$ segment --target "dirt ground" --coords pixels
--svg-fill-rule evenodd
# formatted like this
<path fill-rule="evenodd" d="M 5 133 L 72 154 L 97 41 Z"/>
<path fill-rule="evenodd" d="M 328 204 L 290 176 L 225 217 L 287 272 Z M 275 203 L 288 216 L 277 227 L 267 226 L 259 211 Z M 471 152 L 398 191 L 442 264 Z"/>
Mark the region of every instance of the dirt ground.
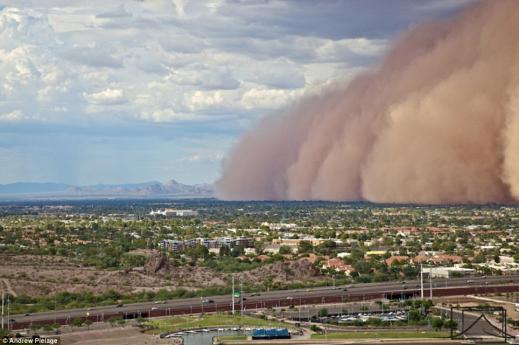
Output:
<path fill-rule="evenodd" d="M 181 267 L 175 267 L 168 265 L 158 270 L 148 270 L 144 268 L 129 270 L 105 270 L 92 267 L 86 267 L 68 258 L 52 256 L 16 255 L 0 255 L 0 287 L 14 295 L 42 296 L 64 291 L 73 292 L 80 292 L 89 291 L 97 293 L 113 290 L 126 294 L 147 291 L 156 291 L 160 289 L 174 289 L 180 287 L 190 289 L 213 286 L 224 286 L 230 282 L 231 275 L 215 271 L 208 268 L 187 266 Z M 283 282 L 306 282 L 310 280 L 318 280 L 322 278 L 319 271 L 311 264 L 304 260 L 290 261 L 289 260 L 259 267 L 250 271 L 238 273 L 235 277 L 253 284 L 258 284 L 267 280 Z"/>
<path fill-rule="evenodd" d="M 37 256 L 21 255 L 17 256 L 5 255 L 0 255 L 0 280 L 4 286 L 8 286 L 18 295 L 23 294 L 34 296 L 40 296 L 55 292 L 60 292 L 64 291 L 75 292 L 83 291 L 102 292 L 112 289 L 124 293 L 138 292 L 145 290 L 156 290 L 162 288 L 175 287 L 179 284 L 158 276 L 150 276 L 141 272 L 133 271 L 128 272 L 120 271 L 101 270 L 94 267 L 84 267 L 69 261 L 65 258 L 45 256 Z"/>
<path fill-rule="evenodd" d="M 106 345 L 145 345 L 168 344 L 172 343 L 166 339 L 161 339 L 154 335 L 145 334 L 140 332 L 138 328 L 132 327 L 120 327 L 107 329 L 86 331 L 81 331 L 65 334 L 61 336 L 61 345 L 97 345 L 101 344 Z"/>

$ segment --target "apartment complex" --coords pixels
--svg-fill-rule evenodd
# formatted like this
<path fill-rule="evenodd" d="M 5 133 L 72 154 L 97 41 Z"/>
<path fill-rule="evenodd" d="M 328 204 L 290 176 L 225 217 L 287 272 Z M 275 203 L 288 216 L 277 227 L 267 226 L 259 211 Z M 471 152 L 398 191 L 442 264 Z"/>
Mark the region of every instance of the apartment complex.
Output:
<path fill-rule="evenodd" d="M 166 239 L 162 240 L 159 244 L 160 248 L 165 250 L 172 251 L 181 251 L 193 247 L 197 245 L 201 245 L 209 249 L 218 249 L 225 246 L 231 248 L 240 246 L 246 248 L 253 247 L 254 242 L 254 238 L 248 238 L 242 237 L 234 238 L 223 237 L 219 238 L 210 239 L 206 238 L 198 238 L 187 240 L 176 240 Z"/>

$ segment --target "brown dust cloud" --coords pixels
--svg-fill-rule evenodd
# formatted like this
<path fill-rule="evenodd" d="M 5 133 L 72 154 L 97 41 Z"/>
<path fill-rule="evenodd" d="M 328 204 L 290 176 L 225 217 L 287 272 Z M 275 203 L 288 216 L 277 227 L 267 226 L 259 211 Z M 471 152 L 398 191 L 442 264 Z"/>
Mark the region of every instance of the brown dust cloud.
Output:
<path fill-rule="evenodd" d="M 519 0 L 487 0 L 466 9 L 456 17 L 445 21 L 422 24 L 400 35 L 377 67 L 358 76 L 346 85 L 335 85 L 318 94 L 306 97 L 286 111 L 266 117 L 237 142 L 224 163 L 222 176 L 217 183 L 218 198 L 234 200 L 363 200 L 375 202 L 441 204 L 464 203 L 513 203 L 519 201 Z"/>

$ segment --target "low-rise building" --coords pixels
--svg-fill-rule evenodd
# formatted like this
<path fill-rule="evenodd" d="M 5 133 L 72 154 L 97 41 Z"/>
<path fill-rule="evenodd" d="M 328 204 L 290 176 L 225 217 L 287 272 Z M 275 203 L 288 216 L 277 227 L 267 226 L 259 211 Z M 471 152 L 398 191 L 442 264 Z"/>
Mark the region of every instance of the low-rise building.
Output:
<path fill-rule="evenodd" d="M 263 226 L 267 227 L 271 230 L 288 230 L 293 229 L 297 227 L 297 224 L 291 223 L 272 223 L 264 222 L 260 225 Z"/>
<path fill-rule="evenodd" d="M 425 254 L 421 254 L 414 257 L 412 261 L 416 264 L 428 263 L 435 264 L 461 264 L 463 261 L 462 257 L 457 255 L 440 254 L 430 255 Z"/>
<path fill-rule="evenodd" d="M 451 267 L 436 267 L 424 268 L 423 271 L 426 276 L 430 274 L 432 278 L 442 278 L 465 277 L 470 277 L 476 275 L 476 270 L 474 269 L 464 268 L 456 266 Z"/>
<path fill-rule="evenodd" d="M 184 241 L 167 239 L 163 239 L 159 244 L 159 247 L 164 250 L 171 251 L 178 251 L 186 249 L 186 242 Z"/>
<path fill-rule="evenodd" d="M 367 251 L 365 254 L 365 258 L 368 258 L 372 256 L 382 256 L 386 254 L 388 252 L 385 250 L 374 250 L 370 251 Z"/>
<path fill-rule="evenodd" d="M 218 250 L 222 247 L 226 246 L 232 248 L 239 246 L 246 248 L 252 247 L 254 243 L 254 238 L 248 238 L 244 237 L 232 238 L 222 237 L 213 239 L 199 238 L 187 240 L 176 240 L 166 239 L 162 240 L 159 244 L 160 248 L 170 251 L 178 251 L 193 247 L 198 244 L 202 245 L 210 250 L 213 249 Z"/>
<path fill-rule="evenodd" d="M 509 256 L 500 255 L 499 258 L 499 262 L 503 264 L 513 264 L 515 261 L 513 257 Z"/>
<path fill-rule="evenodd" d="M 162 216 L 171 217 L 182 217 L 197 216 L 198 212 L 194 210 L 184 209 L 165 209 L 163 210 L 151 211 L 148 215 L 154 216 L 158 216 L 158 215 Z"/>
<path fill-rule="evenodd" d="M 264 253 L 274 255 L 279 253 L 280 249 L 281 246 L 279 245 L 274 244 L 272 245 L 268 245 L 262 249 Z"/>
<path fill-rule="evenodd" d="M 255 248 L 244 248 L 244 254 L 247 255 L 256 255 L 257 253 Z"/>
<path fill-rule="evenodd" d="M 400 263 L 400 264 L 409 262 L 410 259 L 409 256 L 404 256 L 394 255 L 385 260 L 385 263 L 389 266 L 391 266 L 393 264 Z"/>
<path fill-rule="evenodd" d="M 338 258 L 330 258 L 323 263 L 322 268 L 325 269 L 335 270 L 336 272 L 340 272 L 345 274 L 349 276 L 353 271 L 354 273 L 354 268 L 350 265 L 347 264 L 342 260 Z"/>
<path fill-rule="evenodd" d="M 312 236 L 306 236 L 302 238 L 284 238 L 274 239 L 272 240 L 272 244 L 283 245 L 291 247 L 298 247 L 301 242 L 303 241 L 311 243 L 313 246 L 317 246 L 322 244 L 327 241 L 331 241 L 338 245 L 338 246 L 343 244 L 342 240 L 338 239 L 330 238 L 332 239 L 326 238 L 316 238 Z"/>
<path fill-rule="evenodd" d="M 505 274 L 510 274 L 519 271 L 519 263 L 511 262 L 501 262 L 497 263 L 492 261 L 484 263 L 480 264 L 476 264 L 480 267 L 481 267 L 495 271 L 499 271 Z"/>

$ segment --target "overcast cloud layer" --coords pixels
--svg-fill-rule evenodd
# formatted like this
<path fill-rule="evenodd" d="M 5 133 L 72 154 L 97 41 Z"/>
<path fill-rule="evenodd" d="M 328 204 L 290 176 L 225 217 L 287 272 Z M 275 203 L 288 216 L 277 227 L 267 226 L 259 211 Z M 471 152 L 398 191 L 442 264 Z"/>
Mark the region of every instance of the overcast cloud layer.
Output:
<path fill-rule="evenodd" d="M 4 1 L 0 11 L 0 165 L 0 183 L 20 181 L 50 181 L 87 184 L 176 178 L 185 182 L 211 182 L 218 176 L 222 158 L 234 140 L 260 116 L 289 105 L 304 94 L 317 92 L 337 79 L 350 79 L 367 66 L 377 61 L 397 32 L 426 19 L 448 16 L 470 1 L 396 1 L 386 8 L 377 1 L 159 1 L 102 1 L 28 0 L 24 1 Z"/>

